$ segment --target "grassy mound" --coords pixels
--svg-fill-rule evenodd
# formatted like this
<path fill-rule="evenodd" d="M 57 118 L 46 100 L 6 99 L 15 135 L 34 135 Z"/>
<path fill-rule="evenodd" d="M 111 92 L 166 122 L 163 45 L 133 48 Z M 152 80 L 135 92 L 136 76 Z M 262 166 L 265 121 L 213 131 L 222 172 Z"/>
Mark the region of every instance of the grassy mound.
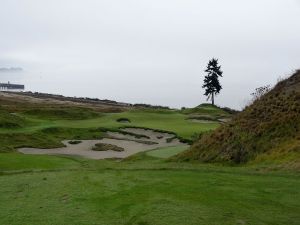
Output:
<path fill-rule="evenodd" d="M 208 104 L 205 103 L 193 108 L 185 108 L 181 110 L 181 113 L 185 114 L 189 117 L 186 118 L 192 120 L 198 121 L 196 120 L 202 121 L 200 120 L 207 121 L 213 121 L 218 122 L 222 120 L 223 119 L 230 119 L 233 115 L 237 113 L 238 112 L 229 108 L 222 108 L 214 105 Z"/>
<path fill-rule="evenodd" d="M 119 118 L 115 121 L 122 123 L 131 123 L 130 119 L 126 118 Z"/>
<path fill-rule="evenodd" d="M 4 110 L 1 110 L 0 108 L 0 128 L 19 128 L 23 126 L 25 122 L 24 118 L 21 117 L 10 113 Z"/>
<path fill-rule="evenodd" d="M 124 148 L 114 145 L 110 144 L 101 143 L 97 143 L 92 149 L 92 150 L 97 151 L 106 151 L 110 150 L 119 152 L 124 151 Z"/>
<path fill-rule="evenodd" d="M 187 114 L 195 114 L 212 115 L 227 115 L 228 113 L 221 108 L 217 106 L 205 103 L 193 108 L 186 108 L 181 110 L 182 113 Z"/>
<path fill-rule="evenodd" d="M 244 163 L 253 160 L 264 160 L 273 159 L 270 161 L 292 161 L 299 166 L 300 126 L 300 70 L 288 79 L 279 82 L 271 91 L 254 102 L 238 115 L 230 122 L 223 125 L 209 134 L 204 135 L 187 151 L 175 157 L 181 160 L 197 160 L 205 162 L 221 162 Z"/>
<path fill-rule="evenodd" d="M 69 141 L 68 142 L 68 143 L 74 145 L 79 144 L 83 141 L 77 140 L 71 140 Z"/>
<path fill-rule="evenodd" d="M 48 107 L 50 108 L 39 108 L 28 110 L 23 114 L 27 115 L 32 116 L 39 118 L 43 118 L 57 120 L 79 120 L 95 118 L 95 117 L 100 116 L 100 114 L 90 109 L 84 108 L 76 108 L 72 107 L 62 108 L 53 107 L 55 108 Z"/>
<path fill-rule="evenodd" d="M 102 137 L 103 133 L 97 129 L 77 128 L 66 128 L 54 127 L 50 127 L 40 130 L 36 131 L 32 133 L 13 132 L 5 133 L 0 132 L 0 152 L 9 152 L 14 151 L 18 148 L 24 147 L 43 148 L 52 148 L 61 147 L 65 146 L 60 141 L 67 139 L 78 139 L 82 140 L 87 139 L 98 139 Z"/>

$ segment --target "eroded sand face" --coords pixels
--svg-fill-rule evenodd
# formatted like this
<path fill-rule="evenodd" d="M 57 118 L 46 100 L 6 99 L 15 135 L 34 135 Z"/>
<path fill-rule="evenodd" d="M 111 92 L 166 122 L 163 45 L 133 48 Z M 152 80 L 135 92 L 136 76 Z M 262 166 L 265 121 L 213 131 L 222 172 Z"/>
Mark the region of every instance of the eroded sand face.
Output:
<path fill-rule="evenodd" d="M 26 148 L 21 148 L 17 151 L 27 154 L 44 154 L 55 155 L 59 154 L 64 155 L 71 155 L 80 156 L 92 159 L 119 158 L 124 158 L 139 152 L 155 149 L 163 147 L 176 146 L 187 146 L 187 144 L 181 143 L 178 139 L 174 139 L 168 143 L 166 139 L 171 138 L 175 135 L 165 133 L 157 132 L 151 130 L 147 130 L 134 128 L 127 128 L 122 130 L 124 130 L 132 133 L 145 135 L 149 137 L 149 139 L 144 137 L 140 138 L 137 138 L 131 135 L 125 135 L 118 133 L 108 132 L 107 134 L 108 138 L 106 138 L 99 140 L 82 140 L 82 142 L 78 144 L 73 145 L 68 143 L 68 140 L 62 141 L 66 147 L 50 149 Z M 91 148 L 97 143 L 103 143 L 115 145 L 124 148 L 124 151 L 120 152 L 112 151 L 95 151 Z M 139 143 L 145 141 L 145 143 Z"/>

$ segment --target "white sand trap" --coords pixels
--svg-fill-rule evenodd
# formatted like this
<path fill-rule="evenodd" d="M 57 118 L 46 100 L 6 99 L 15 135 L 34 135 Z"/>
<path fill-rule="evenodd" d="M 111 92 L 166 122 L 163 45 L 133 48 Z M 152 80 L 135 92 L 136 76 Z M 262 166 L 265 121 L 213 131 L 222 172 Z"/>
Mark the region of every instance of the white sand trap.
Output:
<path fill-rule="evenodd" d="M 59 154 L 64 155 L 68 155 L 81 156 L 87 158 L 94 159 L 117 158 L 125 158 L 131 155 L 135 154 L 139 152 L 146 151 L 163 147 L 176 146 L 188 146 L 187 144 L 181 143 L 178 139 L 174 139 L 169 144 L 166 139 L 172 137 L 175 135 L 158 132 L 155 132 L 151 130 L 147 130 L 134 128 L 127 128 L 123 130 L 133 133 L 147 135 L 150 139 L 144 138 L 137 138 L 133 136 L 129 135 L 125 135 L 118 133 L 108 132 L 108 136 L 112 138 L 106 138 L 99 140 L 82 140 L 82 142 L 78 144 L 69 144 L 67 139 L 62 143 L 67 147 L 49 149 L 27 148 L 21 148 L 17 150 L 20 152 L 26 154 L 40 154 L 57 155 Z M 91 148 L 97 143 L 103 143 L 115 145 L 123 148 L 125 151 L 119 152 L 110 150 L 106 151 L 95 151 Z M 136 142 L 141 140 L 154 142 L 157 144 L 148 144 Z M 127 139 L 122 141 L 122 138 Z"/>

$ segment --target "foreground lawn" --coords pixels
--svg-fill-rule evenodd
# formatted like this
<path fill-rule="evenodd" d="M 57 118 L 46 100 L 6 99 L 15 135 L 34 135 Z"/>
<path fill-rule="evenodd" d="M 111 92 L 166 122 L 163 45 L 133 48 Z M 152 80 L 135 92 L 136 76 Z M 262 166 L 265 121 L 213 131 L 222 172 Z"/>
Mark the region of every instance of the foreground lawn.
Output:
<path fill-rule="evenodd" d="M 212 165 L 170 163 L 141 154 L 123 162 L 117 162 L 110 160 L 95 161 L 76 158 L 65 158 L 53 156 L 34 156 L 8 153 L 10 154 L 0 154 L 0 165 L 2 173 L 0 177 L 0 224 L 7 225 L 47 225 L 60 224 L 64 225 L 137 224 L 152 225 L 169 224 L 193 224 L 197 225 L 222 224 L 291 224 L 300 224 L 300 182 L 299 175 L 295 173 L 269 172 L 261 172 L 248 168 L 210 166 Z"/>

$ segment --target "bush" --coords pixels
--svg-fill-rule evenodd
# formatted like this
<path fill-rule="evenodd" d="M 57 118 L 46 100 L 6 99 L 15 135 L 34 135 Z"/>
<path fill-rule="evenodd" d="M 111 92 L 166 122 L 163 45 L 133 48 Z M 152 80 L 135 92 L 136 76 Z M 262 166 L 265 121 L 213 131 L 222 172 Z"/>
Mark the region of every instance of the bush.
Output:
<path fill-rule="evenodd" d="M 131 121 L 127 118 L 119 118 L 115 121 L 122 123 L 131 123 Z"/>
<path fill-rule="evenodd" d="M 120 152 L 124 151 L 124 148 L 114 145 L 110 144 L 101 143 L 97 143 L 92 149 L 92 150 L 97 151 L 106 151 L 110 150 Z"/>
<path fill-rule="evenodd" d="M 78 144 L 82 142 L 83 141 L 77 140 L 72 140 L 67 142 L 70 144 Z"/>

